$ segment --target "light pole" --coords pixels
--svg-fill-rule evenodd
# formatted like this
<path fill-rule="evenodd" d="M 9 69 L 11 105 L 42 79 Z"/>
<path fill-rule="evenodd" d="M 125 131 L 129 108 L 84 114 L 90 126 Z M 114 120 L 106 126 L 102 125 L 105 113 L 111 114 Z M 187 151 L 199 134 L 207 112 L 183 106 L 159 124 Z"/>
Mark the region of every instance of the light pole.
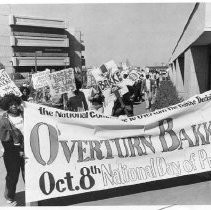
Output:
<path fill-rule="evenodd" d="M 65 68 L 66 70 L 67 66 L 68 61 L 64 60 Z"/>
<path fill-rule="evenodd" d="M 41 56 L 40 57 L 42 56 L 42 51 L 35 51 L 35 58 L 34 56 L 35 60 L 35 73 L 37 73 L 37 56 Z"/>
<path fill-rule="evenodd" d="M 66 110 L 67 110 L 67 103 L 68 95 L 69 94 L 65 93 L 61 96 L 63 97 L 63 109 Z M 64 60 L 65 68 L 66 69 L 68 61 Z"/>
<path fill-rule="evenodd" d="M 35 73 L 37 73 L 37 51 L 35 51 Z"/>

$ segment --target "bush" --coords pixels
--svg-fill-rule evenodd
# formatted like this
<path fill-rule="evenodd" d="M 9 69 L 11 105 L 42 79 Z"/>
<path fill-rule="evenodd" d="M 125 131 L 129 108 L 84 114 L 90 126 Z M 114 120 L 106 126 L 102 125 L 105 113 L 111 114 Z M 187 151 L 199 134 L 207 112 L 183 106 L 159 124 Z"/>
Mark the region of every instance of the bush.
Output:
<path fill-rule="evenodd" d="M 181 97 L 179 97 L 178 93 L 175 87 L 171 81 L 169 80 L 165 80 L 167 81 L 162 81 L 158 90 L 157 95 L 156 95 L 154 104 L 152 105 L 152 109 L 153 111 L 157 109 L 161 109 L 166 107 L 174 105 L 183 101 L 183 98 Z"/>

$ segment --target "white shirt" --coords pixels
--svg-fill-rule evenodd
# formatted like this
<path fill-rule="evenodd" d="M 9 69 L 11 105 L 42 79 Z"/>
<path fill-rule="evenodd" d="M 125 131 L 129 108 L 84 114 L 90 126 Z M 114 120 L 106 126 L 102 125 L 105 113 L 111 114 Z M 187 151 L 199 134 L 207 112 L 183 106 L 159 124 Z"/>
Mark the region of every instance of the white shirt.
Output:
<path fill-rule="evenodd" d="M 150 90 L 150 79 L 146 79 L 146 88 L 149 92 Z"/>
<path fill-rule="evenodd" d="M 22 116 L 17 116 L 15 117 L 8 115 L 9 119 L 16 128 L 20 130 L 23 135 L 24 133 L 24 127 L 23 120 Z"/>

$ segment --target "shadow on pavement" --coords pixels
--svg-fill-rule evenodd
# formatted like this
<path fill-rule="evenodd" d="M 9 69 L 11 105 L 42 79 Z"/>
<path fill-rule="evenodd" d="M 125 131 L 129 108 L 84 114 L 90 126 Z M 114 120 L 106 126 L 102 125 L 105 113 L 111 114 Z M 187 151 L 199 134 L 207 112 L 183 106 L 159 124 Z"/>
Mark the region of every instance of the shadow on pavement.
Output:
<path fill-rule="evenodd" d="M 190 175 L 181 177 L 171 178 L 171 179 L 155 181 L 141 184 L 123 187 L 106 190 L 99 191 L 95 192 L 85 193 L 79 195 L 75 195 L 58 198 L 50 199 L 37 202 L 39 206 L 64 206 L 76 204 L 86 202 L 101 200 L 110 198 L 115 197 L 123 196 L 133 194 L 149 191 L 158 190 L 185 185 L 193 184 L 206 181 L 210 181 L 211 174 L 209 172 L 207 173 L 203 173 L 195 175 Z M 133 205 L 133 203 L 132 203 L 128 205 Z M 148 205 L 143 203 L 142 205 Z M 165 205 L 168 205 L 168 203 L 165 203 Z M 173 204 L 169 203 L 169 205 Z M 151 205 L 155 205 L 157 204 L 153 204 Z M 122 204 L 117 204 L 120 205 Z"/>

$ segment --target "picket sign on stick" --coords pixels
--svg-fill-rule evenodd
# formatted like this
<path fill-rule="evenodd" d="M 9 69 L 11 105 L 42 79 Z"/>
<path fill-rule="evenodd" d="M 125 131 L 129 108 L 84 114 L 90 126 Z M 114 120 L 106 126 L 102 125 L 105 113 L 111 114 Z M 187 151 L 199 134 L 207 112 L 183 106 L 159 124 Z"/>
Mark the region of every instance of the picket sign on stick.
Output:
<path fill-rule="evenodd" d="M 74 71 L 72 68 L 68 68 L 60 71 L 54 72 L 49 75 L 49 83 L 51 95 L 56 96 L 54 95 L 59 95 L 70 92 L 71 91 L 75 90 L 75 82 Z"/>
<path fill-rule="evenodd" d="M 116 86 L 120 85 L 123 81 L 123 79 L 120 71 L 117 66 L 113 60 L 111 60 L 100 66 L 100 68 L 94 69 L 92 72 L 98 86 L 101 90 L 104 95 L 105 99 L 105 101 L 108 101 L 110 96 L 108 96 L 108 89 L 112 90 L 112 86 Z M 128 115 L 128 111 L 127 111 L 124 103 L 121 97 L 121 95 L 124 95 L 127 91 L 128 93 L 128 89 L 124 87 L 119 90 L 116 90 L 113 92 L 118 100 L 120 101 L 122 109 L 123 107 L 127 116 Z"/>
<path fill-rule="evenodd" d="M 22 94 L 18 87 L 15 84 L 11 79 L 5 70 L 6 69 L 1 69 L 0 72 L 0 96 L 3 97 L 4 95 L 12 93 L 20 97 Z"/>
<path fill-rule="evenodd" d="M 67 108 L 67 104 L 66 95 L 64 95 L 67 93 L 64 93 L 63 95 L 62 93 L 63 101 L 63 109 L 66 110 Z"/>
<path fill-rule="evenodd" d="M 48 86 L 49 82 L 50 69 L 47 69 L 44 71 L 32 74 L 32 80 L 34 89 L 36 89 L 36 90 L 41 88 L 45 88 L 43 87 Z"/>
<path fill-rule="evenodd" d="M 169 107 L 122 120 L 93 111 L 79 112 L 72 112 L 27 102 L 24 108 L 24 146 L 26 155 L 28 158 L 25 165 L 25 182 L 26 202 L 32 202 L 47 199 L 116 188 L 178 177 L 210 171 L 211 167 L 210 163 L 211 157 L 211 134 L 210 130 L 211 124 L 210 118 L 211 114 L 211 90 L 202 94 L 194 96 L 183 102 Z"/>

